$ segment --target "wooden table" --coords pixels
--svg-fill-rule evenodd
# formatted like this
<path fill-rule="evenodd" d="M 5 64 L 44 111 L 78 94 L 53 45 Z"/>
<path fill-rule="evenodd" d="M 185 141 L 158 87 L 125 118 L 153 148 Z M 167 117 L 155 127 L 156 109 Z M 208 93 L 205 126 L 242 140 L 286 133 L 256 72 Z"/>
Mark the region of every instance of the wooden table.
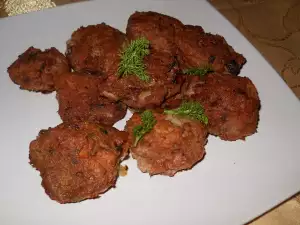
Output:
<path fill-rule="evenodd" d="M 296 95 L 300 98 L 300 0 L 210 0 L 211 4 L 225 16 L 233 25 L 237 27 L 240 31 L 264 56 L 283 78 Z M 257 219 L 251 222 L 250 225 L 300 225 L 300 194 L 286 202 Z M 0 18 L 4 17 L 38 10 L 68 3 L 76 2 L 80 0 L 0 0 Z"/>

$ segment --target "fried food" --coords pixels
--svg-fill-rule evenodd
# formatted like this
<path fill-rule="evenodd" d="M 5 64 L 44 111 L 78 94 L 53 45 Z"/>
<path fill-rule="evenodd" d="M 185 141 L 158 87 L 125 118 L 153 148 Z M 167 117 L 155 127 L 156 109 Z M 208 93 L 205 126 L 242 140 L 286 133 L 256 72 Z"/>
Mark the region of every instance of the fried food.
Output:
<path fill-rule="evenodd" d="M 176 73 L 178 69 L 176 55 L 177 48 L 175 44 L 175 36 L 176 30 L 184 26 L 179 20 L 165 15 L 153 12 L 135 12 L 128 20 L 126 31 L 126 36 L 130 41 L 138 39 L 142 37 L 150 41 L 150 54 L 143 59 L 145 66 L 147 75 L 150 77 L 151 81 L 147 82 L 141 80 L 134 74 L 119 79 L 115 76 L 109 77 L 104 89 L 103 95 L 112 99 L 119 99 L 132 108 L 139 109 L 146 109 L 159 107 L 165 99 L 174 95 L 180 91 L 181 83 L 175 83 Z"/>
<path fill-rule="evenodd" d="M 131 147 L 131 154 L 137 161 L 139 169 L 143 172 L 152 175 L 160 174 L 170 176 L 174 176 L 179 171 L 191 169 L 192 167 L 204 157 L 205 151 L 204 147 L 207 141 L 207 130 L 206 126 L 199 122 L 190 120 L 180 117 L 170 115 L 166 115 L 158 113 L 154 113 L 154 116 L 157 122 L 151 131 L 144 136 L 138 143 L 137 145 Z M 133 133 L 134 127 L 141 124 L 141 119 L 139 113 L 135 113 L 127 122 L 125 130 L 128 131 L 130 142 L 133 143 L 135 138 Z"/>
<path fill-rule="evenodd" d="M 150 12 L 136 12 L 129 17 L 126 32 L 128 39 L 132 40 L 136 39 L 140 37 L 144 37 L 148 39 L 151 43 L 151 47 L 154 51 L 163 52 L 174 56 L 177 51 L 177 47 L 175 43 L 175 35 L 179 30 L 183 29 L 184 25 L 180 21 L 175 18 L 162 14 L 155 12 L 148 11 Z"/>
<path fill-rule="evenodd" d="M 111 127 L 107 127 L 85 122 L 76 124 L 69 124 L 63 123 L 54 128 L 50 128 L 47 130 L 41 130 L 38 137 L 30 145 L 30 164 L 38 170 L 42 178 L 42 185 L 51 199 L 61 203 L 71 203 L 83 201 L 83 200 L 97 198 L 115 185 L 117 179 L 120 159 L 128 152 L 128 146 L 127 142 L 128 134 Z"/>
<path fill-rule="evenodd" d="M 120 61 L 120 54 L 123 47 L 129 44 L 126 40 L 125 34 L 105 24 L 99 24 L 80 28 L 72 34 L 72 38 L 67 42 L 67 57 L 74 70 L 102 77 L 101 95 L 113 101 L 122 101 L 129 106 L 133 108 L 148 108 L 155 107 L 161 104 L 165 97 L 179 92 L 179 85 L 171 85 L 175 75 L 172 69 L 175 60 L 173 56 L 168 54 L 160 53 L 151 54 L 144 59 L 147 68 L 147 72 L 152 79 L 151 83 L 142 81 L 134 75 L 130 75 L 120 78 L 118 75 L 118 69 Z"/>
<path fill-rule="evenodd" d="M 63 73 L 70 71 L 68 63 L 64 55 L 62 54 L 55 48 L 46 49 L 45 52 L 33 47 L 29 47 L 23 54 L 19 55 L 17 60 L 8 67 L 8 72 L 10 77 L 13 82 L 20 86 L 21 89 L 45 93 L 51 92 L 55 90 L 53 78 L 57 77 Z"/>
<path fill-rule="evenodd" d="M 117 71 L 119 60 L 120 50 L 126 39 L 125 34 L 118 30 L 104 23 L 96 25 L 90 25 L 86 27 L 81 27 L 75 31 L 73 33 L 70 40 L 67 43 L 67 50 L 66 55 L 69 62 L 71 66 L 75 71 L 105 77 L 115 73 Z"/>
<path fill-rule="evenodd" d="M 140 170 L 151 175 L 163 175 L 172 177 L 178 172 L 190 169 L 204 158 L 208 134 L 212 134 L 229 141 L 242 140 L 256 132 L 259 117 L 260 101 L 256 88 L 248 77 L 236 77 L 247 60 L 233 49 L 222 36 L 205 32 L 201 26 L 185 25 L 176 18 L 155 12 L 134 12 L 129 18 L 126 30 L 126 34 L 104 23 L 82 27 L 73 32 L 67 43 L 66 57 L 53 47 L 44 51 L 31 47 L 18 58 L 8 69 L 11 79 L 23 89 L 45 92 L 57 91 L 58 111 L 63 123 L 55 127 L 40 131 L 38 137 L 30 143 L 30 164 L 38 170 L 42 178 L 42 185 L 51 199 L 61 203 L 72 203 L 97 198 L 114 186 L 119 175 L 127 175 L 127 168 L 119 165 L 129 154 L 129 148 Z M 125 131 L 120 131 L 110 126 L 125 117 L 127 106 L 137 111 L 126 123 Z"/>
<path fill-rule="evenodd" d="M 180 91 L 181 84 L 173 82 L 176 78 L 176 59 L 168 54 L 155 52 L 150 52 L 150 54 L 144 58 L 146 72 L 150 78 L 150 81 L 148 82 L 142 80 L 138 77 L 133 74 L 125 76 L 119 77 L 115 74 L 109 77 L 103 84 L 101 88 L 103 90 L 102 95 L 110 99 L 115 101 L 120 100 L 130 107 L 136 109 L 156 108 L 161 105 L 164 100 L 169 97 L 174 95 Z"/>
<path fill-rule="evenodd" d="M 189 76 L 184 86 L 183 92 L 181 96 L 177 96 L 173 100 L 172 104 L 169 104 L 168 107 L 174 108 L 183 100 L 194 100 L 199 102 L 205 109 L 205 113 L 208 117 L 209 121 L 208 129 L 210 134 L 218 136 L 223 140 L 234 141 L 240 139 L 244 139 L 248 136 L 254 134 L 256 131 L 259 118 L 260 100 L 256 88 L 249 78 L 245 77 L 238 77 L 233 75 L 213 73 L 212 74 L 208 74 L 202 77 L 196 76 Z"/>
<path fill-rule="evenodd" d="M 58 113 L 64 122 L 75 123 L 82 121 L 89 121 L 94 123 L 108 125 L 112 125 L 116 122 L 122 119 L 126 115 L 127 109 L 126 105 L 120 102 L 115 102 L 107 99 L 107 98 L 100 96 L 100 91 L 99 86 L 102 82 L 102 78 L 100 77 L 87 74 L 71 73 L 65 73 L 58 77 L 55 81 L 57 92 L 57 99 L 59 103 L 59 109 Z"/>
<path fill-rule="evenodd" d="M 176 37 L 176 43 L 179 49 L 178 57 L 181 65 L 182 69 L 186 69 L 190 68 L 201 67 L 209 65 L 217 72 L 224 72 L 229 73 L 234 75 L 238 75 L 242 67 L 246 63 L 246 59 L 240 54 L 234 51 L 234 50 L 226 41 L 222 36 L 218 35 L 214 35 L 210 33 L 205 33 L 201 26 L 196 26 L 186 25 L 184 29 L 178 31 Z"/>

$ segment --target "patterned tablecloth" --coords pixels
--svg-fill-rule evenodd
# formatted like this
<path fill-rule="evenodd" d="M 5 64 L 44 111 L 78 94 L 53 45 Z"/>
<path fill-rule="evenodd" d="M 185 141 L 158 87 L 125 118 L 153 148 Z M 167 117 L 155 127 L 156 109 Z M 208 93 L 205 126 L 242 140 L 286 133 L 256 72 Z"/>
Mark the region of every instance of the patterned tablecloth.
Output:
<path fill-rule="evenodd" d="M 209 0 L 230 22 L 240 30 L 243 34 L 264 56 L 283 78 L 296 95 L 300 98 L 300 0 Z M 250 225 L 300 225 L 300 194 L 293 198 L 259 218 L 253 221 Z M 82 0 L 0 0 L 0 18 L 39 10 L 73 2 L 84 1 Z"/>

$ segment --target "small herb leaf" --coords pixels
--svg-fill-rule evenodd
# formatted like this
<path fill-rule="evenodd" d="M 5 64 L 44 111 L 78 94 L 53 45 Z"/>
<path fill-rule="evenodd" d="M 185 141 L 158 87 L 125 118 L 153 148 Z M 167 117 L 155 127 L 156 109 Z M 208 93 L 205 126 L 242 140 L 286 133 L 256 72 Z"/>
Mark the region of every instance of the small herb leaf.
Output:
<path fill-rule="evenodd" d="M 141 114 L 142 125 L 138 125 L 133 129 L 133 133 L 135 137 L 134 147 L 135 146 L 136 146 L 139 141 L 144 137 L 144 135 L 151 131 L 156 123 L 157 122 L 153 115 L 151 111 L 147 110 Z"/>
<path fill-rule="evenodd" d="M 131 42 L 127 47 L 124 47 L 121 53 L 121 60 L 119 66 L 117 75 L 120 77 L 132 74 L 137 76 L 142 80 L 148 82 L 150 81 L 150 77 L 147 74 L 145 70 L 146 69 L 143 61 L 144 57 L 150 53 L 149 49 L 150 43 L 146 38 L 143 37 L 132 41 Z"/>
<path fill-rule="evenodd" d="M 180 106 L 179 108 L 171 110 L 164 110 L 164 113 L 169 114 L 175 115 L 188 117 L 188 118 L 200 121 L 206 125 L 208 124 L 208 119 L 206 115 L 204 113 L 204 109 L 201 105 L 200 103 L 191 101 L 189 102 L 183 102 Z"/>
<path fill-rule="evenodd" d="M 203 66 L 205 67 L 200 67 L 190 68 L 183 71 L 183 74 L 188 75 L 204 76 L 205 75 L 214 71 L 213 70 L 211 67 L 212 66 Z"/>

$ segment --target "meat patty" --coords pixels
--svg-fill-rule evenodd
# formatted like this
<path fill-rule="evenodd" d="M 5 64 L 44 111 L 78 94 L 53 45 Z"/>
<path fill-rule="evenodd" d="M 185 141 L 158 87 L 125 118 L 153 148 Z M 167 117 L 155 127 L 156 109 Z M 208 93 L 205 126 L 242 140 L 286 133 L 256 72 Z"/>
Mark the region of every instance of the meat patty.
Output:
<path fill-rule="evenodd" d="M 226 72 L 234 75 L 238 75 L 243 65 L 245 64 L 246 60 L 242 55 L 234 51 L 234 50 L 226 41 L 222 36 L 218 35 L 214 35 L 210 33 L 205 33 L 202 27 L 198 26 L 186 25 L 184 29 L 178 31 L 176 37 L 176 43 L 179 49 L 179 54 L 180 64 L 183 69 L 206 66 L 210 64 L 214 71 L 219 72 Z"/>
<path fill-rule="evenodd" d="M 116 122 L 122 119 L 126 115 L 127 109 L 126 105 L 120 102 L 115 102 L 107 99 L 107 98 L 100 96 L 100 91 L 99 86 L 102 81 L 101 77 L 85 74 L 85 75 L 77 73 L 66 73 L 55 79 L 55 83 L 57 91 L 57 97 L 59 104 L 59 110 L 58 112 L 64 122 L 74 123 L 81 121 L 89 121 L 94 123 L 108 125 L 112 125 Z"/>
<path fill-rule="evenodd" d="M 148 11 L 150 12 L 136 12 L 129 17 L 126 32 L 128 39 L 132 40 L 136 39 L 140 37 L 145 37 L 151 42 L 151 46 L 153 50 L 160 52 L 169 53 L 167 54 L 175 55 L 177 51 L 177 47 L 175 43 L 175 36 L 178 31 L 179 30 L 183 29 L 184 25 L 180 21 L 175 18 L 162 14 L 155 12 Z"/>
<path fill-rule="evenodd" d="M 206 126 L 201 123 L 174 116 L 154 113 L 154 117 L 156 118 L 157 122 L 153 129 L 142 138 L 138 143 L 136 147 L 132 146 L 131 150 L 132 156 L 137 160 L 138 166 L 141 171 L 153 175 L 160 174 L 170 176 L 174 176 L 179 171 L 191 169 L 192 167 L 204 157 L 205 151 L 204 147 L 207 141 L 207 131 Z M 139 113 L 135 113 L 127 123 L 125 128 L 128 133 L 132 144 L 134 138 L 133 131 L 134 127 L 142 123 Z"/>
<path fill-rule="evenodd" d="M 72 203 L 81 201 L 87 199 L 97 198 L 112 187 L 114 187 L 118 176 L 118 171 L 120 159 L 122 152 L 127 152 L 127 140 L 128 136 L 126 132 L 120 131 L 114 128 L 84 122 L 76 124 L 69 124 L 63 123 L 54 128 L 50 128 L 47 130 L 41 130 L 38 137 L 30 145 L 30 164 L 38 170 L 42 178 L 42 185 L 51 199 L 61 203 Z"/>
<path fill-rule="evenodd" d="M 53 78 L 58 76 L 63 73 L 70 71 L 68 63 L 64 55 L 62 54 L 55 48 L 46 49 L 45 52 L 33 47 L 29 47 L 23 54 L 19 55 L 17 60 L 13 64 L 9 66 L 7 70 L 12 81 L 20 86 L 21 89 L 46 93 L 51 92 L 55 90 Z"/>
<path fill-rule="evenodd" d="M 156 44 L 155 40 L 150 40 L 150 54 L 144 58 L 146 72 L 152 80 L 148 82 L 143 81 L 133 74 L 119 78 L 118 73 L 118 69 L 121 58 L 120 53 L 124 46 L 129 46 L 125 35 L 121 32 L 105 24 L 100 24 L 92 26 L 82 27 L 73 33 L 71 38 L 67 44 L 67 57 L 74 70 L 95 75 L 100 75 L 103 79 L 101 90 L 101 95 L 113 101 L 121 100 L 130 107 L 140 109 L 157 107 L 167 98 L 174 95 L 179 92 L 181 84 L 173 84 L 176 74 L 174 71 L 174 67 L 176 59 L 175 52 L 171 54 L 164 51 L 155 51 L 154 47 Z"/>
<path fill-rule="evenodd" d="M 121 46 L 122 46 L 126 39 L 125 34 L 118 30 L 104 23 L 96 25 L 90 25 L 86 27 L 81 27 L 74 32 L 73 33 L 70 40 L 67 43 L 67 50 L 66 55 L 72 67 L 75 71 L 106 77 L 112 73 L 114 74 L 117 71 Z"/>
<path fill-rule="evenodd" d="M 129 17 L 126 33 L 128 40 L 134 40 L 143 37 L 150 41 L 150 54 L 144 58 L 144 62 L 147 74 L 151 79 L 150 83 L 143 81 L 133 74 L 120 78 L 116 77 L 117 70 L 109 76 L 102 88 L 104 96 L 113 100 L 121 100 L 131 108 L 140 109 L 155 108 L 161 105 L 164 100 L 174 95 L 180 91 L 181 83 L 174 83 L 176 76 L 177 64 L 176 54 L 177 48 L 174 41 L 176 28 L 177 29 L 183 26 L 181 22 L 171 17 L 157 13 L 151 12 L 137 12 Z"/>
<path fill-rule="evenodd" d="M 224 140 L 233 141 L 244 138 L 256 132 L 259 117 L 260 101 L 256 88 L 249 78 L 245 77 L 238 77 L 233 75 L 212 73 L 202 77 L 196 76 L 189 76 L 183 86 L 182 93 L 169 100 L 164 106 L 168 108 L 177 108 L 183 100 L 194 100 L 199 102 L 205 108 L 205 113 L 208 117 L 209 121 L 208 129 L 210 134 L 218 136 Z"/>
<path fill-rule="evenodd" d="M 168 54 L 156 52 L 152 52 L 144 58 L 144 62 L 147 73 L 151 80 L 148 82 L 142 80 L 134 74 L 130 75 L 124 76 L 120 78 L 115 74 L 110 76 L 102 86 L 101 89 L 103 90 L 102 95 L 110 99 L 115 100 L 121 100 L 130 107 L 137 109 L 154 108 L 160 106 L 165 99 L 170 97 L 174 95 L 180 91 L 181 83 L 174 83 L 176 76 L 176 58 Z"/>

